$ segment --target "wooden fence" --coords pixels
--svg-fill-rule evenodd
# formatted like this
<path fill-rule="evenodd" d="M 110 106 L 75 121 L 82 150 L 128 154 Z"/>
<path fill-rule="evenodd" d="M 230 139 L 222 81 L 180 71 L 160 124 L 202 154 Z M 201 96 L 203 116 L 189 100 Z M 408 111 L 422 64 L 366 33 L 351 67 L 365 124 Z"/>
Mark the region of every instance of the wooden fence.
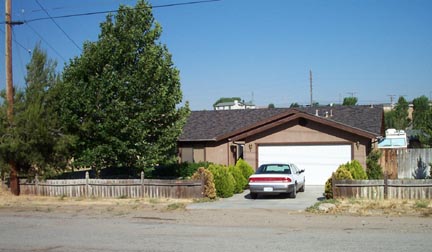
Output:
<path fill-rule="evenodd" d="M 394 179 L 409 179 L 414 178 L 419 179 L 423 179 L 430 175 L 430 165 L 429 165 L 432 161 L 432 149 L 431 148 L 427 149 L 381 149 L 383 155 L 381 157 L 380 163 L 384 170 L 389 176 L 389 178 Z"/>
<path fill-rule="evenodd" d="M 333 198 L 354 198 L 377 199 L 432 199 L 432 179 L 424 179 L 420 180 L 408 179 L 395 179 L 373 180 L 340 180 L 332 179 L 333 191 Z"/>
<path fill-rule="evenodd" d="M 53 180 L 40 181 L 36 178 L 34 182 L 28 182 L 24 180 L 20 181 L 21 194 L 48 196 L 83 197 L 112 198 L 142 198 L 146 197 L 153 198 L 202 198 L 204 186 L 202 181 L 198 180 L 168 180 L 144 179 L 143 173 L 140 179 L 90 179 L 87 172 L 85 179 Z"/>

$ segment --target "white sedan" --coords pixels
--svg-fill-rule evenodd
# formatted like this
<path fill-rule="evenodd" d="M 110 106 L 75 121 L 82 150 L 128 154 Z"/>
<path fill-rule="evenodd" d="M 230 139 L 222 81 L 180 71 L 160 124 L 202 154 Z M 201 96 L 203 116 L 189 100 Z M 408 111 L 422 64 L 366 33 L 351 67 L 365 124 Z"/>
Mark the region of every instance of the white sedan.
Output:
<path fill-rule="evenodd" d="M 255 200 L 258 196 L 258 194 L 276 194 L 287 193 L 290 198 L 296 198 L 297 191 L 304 192 L 305 188 L 305 181 L 304 170 L 300 170 L 296 165 L 289 163 L 285 164 L 264 164 L 260 166 L 254 174 L 249 177 L 249 183 L 250 197 Z"/>

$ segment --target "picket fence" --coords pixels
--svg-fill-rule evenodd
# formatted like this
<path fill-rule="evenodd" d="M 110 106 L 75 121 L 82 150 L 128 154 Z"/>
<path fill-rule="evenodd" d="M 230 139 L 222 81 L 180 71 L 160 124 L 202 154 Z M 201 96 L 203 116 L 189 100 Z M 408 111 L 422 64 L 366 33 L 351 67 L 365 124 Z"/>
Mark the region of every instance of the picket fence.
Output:
<path fill-rule="evenodd" d="M 115 198 L 173 198 L 177 199 L 186 198 L 203 198 L 204 183 L 200 180 L 172 180 L 144 179 L 144 175 L 141 173 L 141 179 L 90 179 L 88 173 L 86 173 L 86 179 L 53 180 L 39 181 L 37 178 L 32 182 L 24 180 L 20 181 L 21 194 L 29 195 L 52 196 L 77 197 Z"/>

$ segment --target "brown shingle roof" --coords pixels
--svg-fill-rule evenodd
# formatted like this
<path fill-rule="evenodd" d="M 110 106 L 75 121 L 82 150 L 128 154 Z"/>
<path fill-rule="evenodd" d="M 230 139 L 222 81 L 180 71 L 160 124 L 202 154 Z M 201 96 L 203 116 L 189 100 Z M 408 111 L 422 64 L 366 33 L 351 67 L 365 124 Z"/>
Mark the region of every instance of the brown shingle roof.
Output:
<path fill-rule="evenodd" d="M 280 115 L 294 113 L 301 111 L 305 112 L 311 115 L 315 115 L 317 111 L 321 119 L 332 121 L 375 135 L 380 135 L 383 121 L 383 111 L 381 106 L 336 106 L 328 107 L 316 107 L 292 109 L 288 108 L 260 109 L 234 110 L 227 110 L 195 111 L 191 112 L 179 141 L 204 141 L 215 140 L 223 136 L 227 136 L 232 133 L 240 131 L 267 121 L 272 118 L 276 118 Z M 324 117 L 327 111 L 328 117 Z"/>

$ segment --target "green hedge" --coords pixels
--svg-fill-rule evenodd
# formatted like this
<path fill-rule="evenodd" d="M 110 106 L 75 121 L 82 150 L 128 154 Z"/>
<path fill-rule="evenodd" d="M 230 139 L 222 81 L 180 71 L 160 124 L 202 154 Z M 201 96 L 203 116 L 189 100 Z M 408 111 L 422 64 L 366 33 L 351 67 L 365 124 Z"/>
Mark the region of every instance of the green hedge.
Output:
<path fill-rule="evenodd" d="M 335 172 L 335 179 L 340 180 L 360 180 L 367 179 L 367 175 L 360 163 L 356 160 L 353 160 L 353 161 L 340 165 L 336 171 Z M 325 196 L 328 200 L 329 199 L 333 198 L 332 181 L 332 177 L 331 177 L 326 181 L 325 186 Z"/>
<path fill-rule="evenodd" d="M 217 196 L 222 198 L 226 198 L 230 197 L 234 195 L 235 185 L 235 180 L 228 167 L 227 166 L 211 164 L 208 168 L 209 171 L 213 174 L 215 187 L 216 187 L 216 192 Z"/>
<path fill-rule="evenodd" d="M 234 193 L 242 193 L 248 182 L 247 179 L 243 176 L 242 172 L 239 167 L 235 166 L 230 166 L 229 169 L 230 173 L 232 174 L 235 181 L 234 189 Z"/>
<path fill-rule="evenodd" d="M 243 177 L 247 180 L 255 172 L 253 168 L 245 161 L 243 159 L 239 159 L 236 164 L 236 168 L 237 166 L 241 171 L 243 175 Z M 247 185 L 247 181 L 246 180 L 246 184 L 245 187 Z"/>
<path fill-rule="evenodd" d="M 200 167 L 207 167 L 211 164 L 208 162 L 202 162 L 194 163 L 184 162 L 182 163 L 173 163 L 161 165 L 155 168 L 151 173 L 152 174 L 146 174 L 146 177 L 151 178 L 188 178 L 192 176 Z"/>

